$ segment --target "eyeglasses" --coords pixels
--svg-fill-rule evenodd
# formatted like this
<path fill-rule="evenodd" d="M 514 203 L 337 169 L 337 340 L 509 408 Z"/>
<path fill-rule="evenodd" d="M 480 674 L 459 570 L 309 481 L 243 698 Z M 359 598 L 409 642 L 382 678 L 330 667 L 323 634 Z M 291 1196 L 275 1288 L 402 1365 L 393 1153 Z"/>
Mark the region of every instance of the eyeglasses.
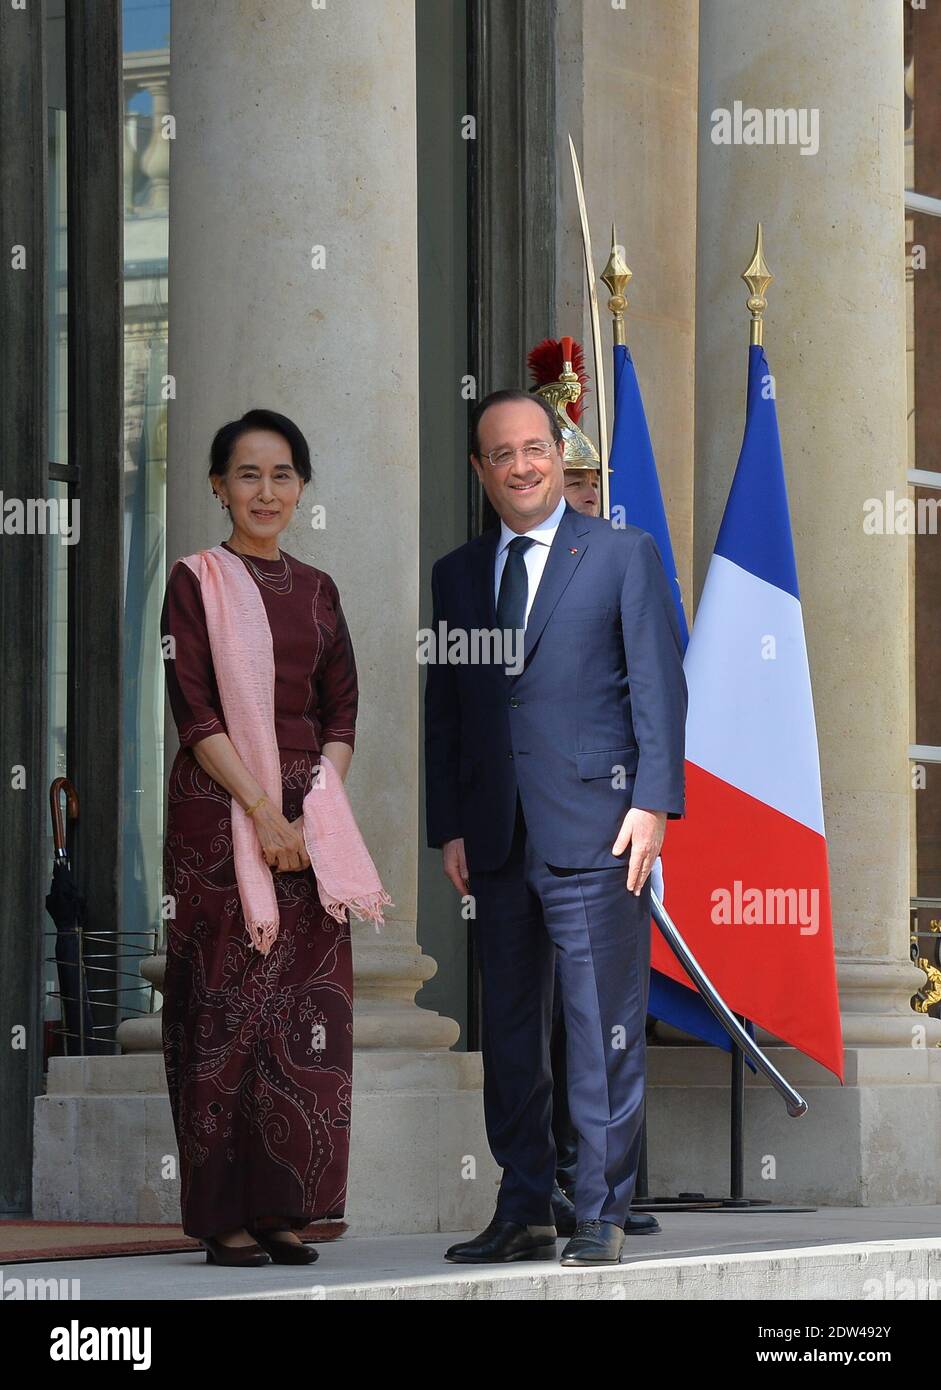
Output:
<path fill-rule="evenodd" d="M 526 445 L 519 449 L 504 447 L 485 455 L 490 465 L 494 468 L 506 468 L 514 462 L 517 453 L 521 453 L 526 463 L 538 463 L 547 459 L 556 445 L 554 441 L 538 441 Z"/>

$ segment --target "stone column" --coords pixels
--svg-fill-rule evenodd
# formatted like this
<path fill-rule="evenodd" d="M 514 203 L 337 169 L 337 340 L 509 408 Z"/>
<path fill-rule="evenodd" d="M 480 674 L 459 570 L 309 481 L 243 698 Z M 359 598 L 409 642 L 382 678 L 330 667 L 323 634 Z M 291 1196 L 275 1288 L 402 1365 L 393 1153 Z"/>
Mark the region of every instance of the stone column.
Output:
<path fill-rule="evenodd" d="M 628 289 L 627 338 L 637 369 L 657 459 L 684 601 L 691 613 L 696 209 L 696 155 L 698 0 L 671 0 L 670 5 L 652 5 L 646 0 L 625 0 L 617 6 L 592 0 L 562 0 L 558 8 L 556 157 L 559 206 L 557 245 L 557 333 L 571 333 L 583 341 L 588 369 L 592 375 L 591 333 L 579 215 L 568 145 L 571 132 L 581 163 L 597 273 L 608 258 L 612 221 L 634 277 Z M 606 307 L 608 290 L 598 281 L 609 429 L 611 425 L 613 380 L 611 316 Z M 586 414 L 588 434 L 597 437 L 596 385 L 593 379 Z"/>
<path fill-rule="evenodd" d="M 357 1232 L 477 1229 L 492 1215 L 496 1174 L 483 1133 L 480 1054 L 450 1052 L 460 1030 L 453 1021 L 415 1006 L 415 992 L 437 967 L 417 946 L 418 728 L 418 297 L 414 16 L 412 0 L 356 1 L 323 6 L 179 5 L 173 11 L 170 111 L 177 125 L 171 160 L 169 369 L 175 395 L 169 406 L 167 563 L 229 534 L 207 479 L 209 443 L 218 426 L 254 406 L 268 406 L 294 418 L 310 441 L 314 475 L 284 547 L 335 577 L 352 631 L 360 677 L 361 709 L 349 793 L 363 833 L 394 903 L 382 934 L 354 922 L 355 1046 L 349 1220 Z M 126 1027 L 121 1037 L 128 1050 L 154 1046 L 154 1024 Z M 162 1110 L 163 1138 L 147 1140 L 146 1179 L 161 1143 L 173 1150 Z M 172 1214 L 173 1188 L 156 1182 L 151 1201 Z M 152 1056 L 152 1083 L 162 1087 L 162 1058 Z M 324 528 L 311 527 L 313 505 L 324 508 Z M 175 750 L 173 724 L 167 717 L 168 759 Z M 468 1155 L 476 1161 L 477 1179 L 466 1181 Z M 147 1067 L 139 1055 L 116 1060 Z"/>
<path fill-rule="evenodd" d="M 911 1012 L 909 1000 L 923 978 L 908 960 L 909 838 L 909 671 L 908 540 L 903 536 L 869 536 L 862 530 L 865 499 L 906 494 L 906 433 L 902 9 L 888 0 L 860 7 L 851 0 L 794 0 L 784 8 L 747 0 L 701 0 L 697 290 L 695 560 L 697 593 L 704 578 L 741 442 L 746 374 L 747 317 L 741 273 L 752 254 L 756 221 L 763 221 L 766 259 L 776 278 L 768 293 L 764 338 L 776 388 L 819 737 L 847 1071 L 842 1093 L 821 1068 L 782 1050 L 780 1066 L 809 1092 L 810 1114 L 790 1122 L 762 1082 L 749 1089 L 749 1195 L 867 1204 L 936 1201 L 936 1157 L 941 1141 L 941 1025 Z M 745 107 L 802 109 L 819 115 L 819 151 L 805 154 L 797 144 L 713 144 L 713 111 Z M 726 1085 L 727 1062 L 694 1049 L 658 1049 L 651 1078 L 679 1091 L 660 1093 L 651 1120 L 679 1130 L 705 1118 L 700 1106 L 688 1109 L 692 1086 Z M 713 1148 L 695 1176 L 722 1187 L 727 1179 L 727 1111 L 707 1120 Z M 654 1143 L 650 1170 L 662 1181 L 680 1180 L 681 1169 Z M 760 1156 L 778 1158 L 778 1182 L 758 1182 Z"/>

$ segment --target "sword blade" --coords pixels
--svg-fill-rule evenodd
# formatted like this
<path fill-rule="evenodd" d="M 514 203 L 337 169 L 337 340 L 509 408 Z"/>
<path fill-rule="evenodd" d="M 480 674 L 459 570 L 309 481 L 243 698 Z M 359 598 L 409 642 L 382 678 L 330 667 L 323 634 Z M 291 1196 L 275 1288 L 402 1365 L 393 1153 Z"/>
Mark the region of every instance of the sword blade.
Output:
<path fill-rule="evenodd" d="M 652 892 L 652 912 L 663 937 L 694 983 L 713 1014 L 738 1047 L 769 1080 L 783 1098 L 789 1115 L 797 1118 L 807 1112 L 808 1104 L 777 1070 L 751 1037 L 725 1003 L 698 962 L 656 894 Z"/>
<path fill-rule="evenodd" d="M 569 143 L 581 223 L 582 237 L 589 296 L 592 336 L 592 344 L 598 405 L 599 433 L 598 451 L 600 458 L 601 490 L 601 508 L 603 517 L 610 518 L 610 505 L 605 381 L 599 311 L 587 210 L 580 168 L 573 140 L 569 133 Z"/>

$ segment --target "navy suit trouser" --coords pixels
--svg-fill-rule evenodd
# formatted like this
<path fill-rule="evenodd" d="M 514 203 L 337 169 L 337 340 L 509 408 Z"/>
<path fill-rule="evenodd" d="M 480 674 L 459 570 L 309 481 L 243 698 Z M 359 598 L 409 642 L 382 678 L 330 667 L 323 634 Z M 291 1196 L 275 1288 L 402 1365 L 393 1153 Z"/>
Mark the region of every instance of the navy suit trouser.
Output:
<path fill-rule="evenodd" d="M 559 970 L 559 960 L 557 952 L 554 986 L 552 1020 L 550 1038 L 550 1064 L 553 1081 L 552 1112 L 552 1131 L 556 1149 L 556 1179 L 563 1191 L 570 1194 L 575 1188 L 577 1157 L 577 1138 L 569 1111 L 566 1063 L 566 1036 Z"/>
<path fill-rule="evenodd" d="M 532 1225 L 551 1225 L 551 1197 L 557 1161 L 552 1129 L 552 1078 L 549 1052 L 556 962 L 567 1034 L 566 1057 L 569 1110 L 578 1136 L 576 1220 L 602 1219 L 623 1226 L 628 1218 L 640 1154 L 646 1073 L 645 1022 L 648 1002 L 651 905 L 649 878 L 639 898 L 626 890 L 627 862 L 614 868 L 583 871 L 550 867 L 535 854 L 519 807 L 510 855 L 498 871 L 470 872 L 470 889 L 476 903 L 473 930 L 480 971 L 485 1120 L 491 1150 L 503 1173 L 497 1206 L 497 1218 Z"/>

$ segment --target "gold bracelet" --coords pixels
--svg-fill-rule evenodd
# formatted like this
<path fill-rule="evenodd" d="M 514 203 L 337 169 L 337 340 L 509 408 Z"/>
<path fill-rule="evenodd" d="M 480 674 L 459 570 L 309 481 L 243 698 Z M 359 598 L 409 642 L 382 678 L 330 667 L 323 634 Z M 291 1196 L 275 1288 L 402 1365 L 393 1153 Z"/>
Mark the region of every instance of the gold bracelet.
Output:
<path fill-rule="evenodd" d="M 267 798 L 266 794 L 263 794 L 252 806 L 247 808 L 245 813 L 249 816 L 252 816 L 257 809 Z"/>

